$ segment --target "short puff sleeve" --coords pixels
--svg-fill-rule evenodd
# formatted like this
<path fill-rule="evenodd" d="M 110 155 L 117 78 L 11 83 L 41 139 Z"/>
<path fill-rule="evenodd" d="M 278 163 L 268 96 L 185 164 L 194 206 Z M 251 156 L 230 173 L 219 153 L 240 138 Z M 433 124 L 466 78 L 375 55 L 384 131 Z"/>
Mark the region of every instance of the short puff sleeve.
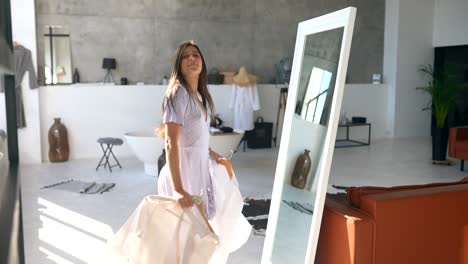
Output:
<path fill-rule="evenodd" d="M 184 87 L 179 86 L 176 91 L 171 103 L 169 102 L 167 94 L 164 98 L 164 107 L 163 122 L 164 124 L 173 122 L 179 124 L 183 126 L 186 112 L 188 107 L 189 101 L 189 95 Z"/>

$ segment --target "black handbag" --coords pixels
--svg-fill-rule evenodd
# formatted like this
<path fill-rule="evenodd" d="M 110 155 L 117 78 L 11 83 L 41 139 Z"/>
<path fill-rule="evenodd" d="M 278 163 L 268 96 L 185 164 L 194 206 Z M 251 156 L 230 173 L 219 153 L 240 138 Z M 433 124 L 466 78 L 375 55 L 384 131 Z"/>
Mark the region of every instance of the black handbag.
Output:
<path fill-rule="evenodd" d="M 271 148 L 272 138 L 272 133 L 273 123 L 271 122 L 264 122 L 264 121 L 263 117 L 258 117 L 255 122 L 254 125 L 254 129 L 249 131 L 246 131 L 246 135 L 247 143 L 248 148 L 256 149 L 257 148 Z"/>

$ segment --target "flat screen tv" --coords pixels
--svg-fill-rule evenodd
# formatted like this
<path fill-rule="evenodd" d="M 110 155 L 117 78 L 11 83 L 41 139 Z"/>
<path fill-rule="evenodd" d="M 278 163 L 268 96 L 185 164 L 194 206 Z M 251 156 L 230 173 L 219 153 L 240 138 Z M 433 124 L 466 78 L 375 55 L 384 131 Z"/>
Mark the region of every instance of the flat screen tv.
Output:
<path fill-rule="evenodd" d="M 459 45 L 461 46 L 435 47 L 434 71 L 440 71 L 445 65 L 450 65 L 454 68 L 457 80 L 461 83 L 468 83 L 468 45 Z M 459 126 L 464 126 L 468 125 L 468 89 L 461 89 L 456 97 L 456 105 L 449 114 L 447 121 L 447 125 L 450 127 Z"/>

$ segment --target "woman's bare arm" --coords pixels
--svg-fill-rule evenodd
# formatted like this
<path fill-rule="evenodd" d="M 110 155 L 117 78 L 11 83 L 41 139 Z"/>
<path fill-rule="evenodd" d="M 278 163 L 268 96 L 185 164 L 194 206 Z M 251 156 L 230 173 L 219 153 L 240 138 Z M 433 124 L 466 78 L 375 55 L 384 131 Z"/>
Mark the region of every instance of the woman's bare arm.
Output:
<path fill-rule="evenodd" d="M 184 190 L 183 189 L 181 178 L 179 165 L 180 163 L 178 142 L 180 133 L 180 125 L 173 123 L 167 123 L 165 126 L 165 145 L 167 156 L 167 160 L 171 176 L 175 191 L 179 192 Z"/>
<path fill-rule="evenodd" d="M 180 131 L 181 126 L 175 123 L 167 123 L 165 126 L 165 144 L 167 156 L 167 161 L 174 188 L 175 191 L 183 196 L 180 200 L 182 206 L 192 206 L 193 202 L 191 198 L 191 195 L 184 190 L 181 178 L 180 171 L 179 141 Z"/>

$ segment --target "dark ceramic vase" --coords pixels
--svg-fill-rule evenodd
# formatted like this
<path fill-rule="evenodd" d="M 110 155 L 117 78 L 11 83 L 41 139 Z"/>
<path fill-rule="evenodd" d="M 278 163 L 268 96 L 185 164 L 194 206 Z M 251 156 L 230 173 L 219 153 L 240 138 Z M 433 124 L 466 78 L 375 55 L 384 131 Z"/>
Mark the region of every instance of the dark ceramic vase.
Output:
<path fill-rule="evenodd" d="M 68 160 L 69 156 L 69 147 L 67 131 L 66 127 L 60 122 L 60 118 L 54 118 L 54 123 L 50 128 L 48 133 L 49 147 L 49 161 L 54 162 L 63 162 Z"/>
<path fill-rule="evenodd" d="M 73 76 L 73 83 L 80 83 L 80 76 L 78 70 L 75 68 Z"/>
<path fill-rule="evenodd" d="M 159 156 L 158 161 L 158 176 L 163 166 L 165 165 L 166 161 L 166 154 L 165 149 L 163 149 L 162 154 Z"/>
<path fill-rule="evenodd" d="M 296 161 L 296 162 L 292 176 L 291 181 L 291 185 L 295 187 L 300 189 L 304 189 L 306 185 L 307 181 L 307 177 L 310 171 L 311 167 L 311 160 L 309 154 L 309 150 L 305 149 L 304 153 L 300 155 Z"/>

